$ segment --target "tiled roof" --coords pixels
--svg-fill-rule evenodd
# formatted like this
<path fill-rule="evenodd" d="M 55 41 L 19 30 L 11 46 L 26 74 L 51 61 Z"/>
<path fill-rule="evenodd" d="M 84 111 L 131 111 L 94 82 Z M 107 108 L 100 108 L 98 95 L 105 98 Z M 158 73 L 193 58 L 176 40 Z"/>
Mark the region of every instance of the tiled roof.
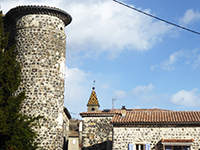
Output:
<path fill-rule="evenodd" d="M 112 116 L 117 113 L 121 113 L 121 109 L 106 109 L 102 110 L 89 112 L 82 112 L 79 114 L 83 117 L 84 116 L 109 116 L 107 115 Z M 126 109 L 126 111 L 131 111 L 129 112 L 136 111 L 136 112 L 139 111 L 137 112 L 144 111 L 153 111 L 151 112 L 158 111 L 172 111 L 170 110 L 166 110 L 160 109 L 154 108 L 156 109 Z"/>
<path fill-rule="evenodd" d="M 89 117 L 96 116 L 94 117 L 101 116 L 113 116 L 115 111 L 116 110 L 112 110 L 109 109 L 105 110 L 96 111 L 86 112 L 82 112 L 79 114 L 83 117 L 84 117 L 91 116 Z"/>
<path fill-rule="evenodd" d="M 114 118 L 113 116 L 112 123 L 115 124 L 155 124 L 198 124 L 196 123 L 200 124 L 200 111 L 126 111 L 126 116 L 124 117 L 121 116 L 121 113 L 115 113 Z"/>
<path fill-rule="evenodd" d="M 12 21 L 16 18 L 24 15 L 25 14 L 46 14 L 56 16 L 62 20 L 65 24 L 65 26 L 66 26 L 71 23 L 72 19 L 72 17 L 65 11 L 55 7 L 44 6 L 32 5 L 21 5 L 23 6 L 18 6 L 9 10 L 6 14 L 5 17 L 11 21 Z"/>
<path fill-rule="evenodd" d="M 69 137 L 78 137 L 79 135 L 79 133 L 77 131 L 71 130 L 69 132 Z"/>
<path fill-rule="evenodd" d="M 94 89 L 96 88 L 93 87 L 93 90 L 89 99 L 87 106 L 97 106 L 98 105 L 100 107 L 97 97 L 95 90 Z"/>

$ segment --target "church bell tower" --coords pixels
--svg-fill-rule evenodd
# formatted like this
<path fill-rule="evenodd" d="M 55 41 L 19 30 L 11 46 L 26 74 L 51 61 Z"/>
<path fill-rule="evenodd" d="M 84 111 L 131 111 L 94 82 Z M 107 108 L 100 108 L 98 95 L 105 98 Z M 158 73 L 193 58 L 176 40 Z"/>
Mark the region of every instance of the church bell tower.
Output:
<path fill-rule="evenodd" d="M 87 112 L 98 111 L 100 106 L 99 104 L 95 90 L 95 87 L 91 88 L 93 89 L 88 102 L 87 105 Z"/>

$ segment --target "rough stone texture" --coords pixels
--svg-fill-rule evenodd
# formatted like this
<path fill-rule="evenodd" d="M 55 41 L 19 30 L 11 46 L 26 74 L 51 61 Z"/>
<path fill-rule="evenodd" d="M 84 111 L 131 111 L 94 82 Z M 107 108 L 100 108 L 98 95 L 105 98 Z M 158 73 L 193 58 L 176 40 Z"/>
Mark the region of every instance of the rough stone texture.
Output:
<path fill-rule="evenodd" d="M 65 35 L 63 30 L 59 30 L 58 26 L 64 27 L 64 23 L 60 19 L 46 15 L 28 15 L 23 17 L 17 21 L 17 29 L 15 33 L 16 49 L 19 53 L 17 59 L 20 61 L 22 69 L 22 82 L 19 91 L 26 90 L 27 99 L 23 103 L 21 111 L 26 113 L 30 115 L 35 114 L 36 116 L 41 115 L 46 118 L 41 122 L 43 127 L 38 130 L 39 135 L 43 135 L 36 140 L 42 141 L 41 147 L 45 149 L 61 149 L 62 143 L 62 128 L 59 128 L 59 114 L 62 114 L 64 94 L 64 75 L 60 70 L 62 60 L 65 63 Z M 53 28 L 58 29 L 53 31 Z M 51 144 L 49 143 L 54 142 Z"/>
<path fill-rule="evenodd" d="M 114 134 L 113 141 L 113 150 L 127 150 L 129 142 L 130 143 L 136 143 L 134 144 L 141 143 L 150 143 L 151 149 L 152 150 L 162 150 L 161 138 L 162 139 L 194 139 L 193 145 L 191 147 L 192 150 L 199 150 L 200 146 L 200 127 L 185 127 L 167 126 L 163 127 L 153 126 L 138 126 L 136 127 L 114 127 L 113 130 Z"/>
<path fill-rule="evenodd" d="M 63 113 L 63 129 L 62 127 L 63 133 L 63 138 L 64 136 L 63 140 L 64 139 L 63 143 L 63 147 L 66 148 L 67 146 L 67 142 L 69 138 L 69 124 L 70 120 L 69 122 L 70 117 L 69 119 L 65 113 L 64 111 Z"/>
<path fill-rule="evenodd" d="M 40 120 L 41 128 L 34 129 L 38 132 L 39 136 L 35 141 L 41 142 L 39 149 L 60 150 L 63 148 L 63 112 L 64 90 L 64 79 L 65 75 L 64 73 L 65 63 L 66 37 L 64 29 L 65 29 L 65 23 L 61 19 L 54 15 L 43 14 L 41 8 L 38 14 L 27 14 L 22 12 L 19 16 L 9 23 L 10 38 L 16 45 L 16 49 L 19 53 L 16 59 L 20 62 L 22 70 L 21 75 L 22 81 L 17 93 L 21 91 L 25 90 L 27 98 L 23 101 L 21 112 L 31 116 L 37 116 L 39 115 L 44 116 L 44 119 Z M 23 11 L 26 11 L 30 8 L 28 7 Z M 15 13 L 19 13 L 18 9 Z M 46 11 L 52 8 L 48 8 Z M 10 14 L 10 19 L 12 16 Z"/>
<path fill-rule="evenodd" d="M 107 145 L 107 143 L 105 142 L 112 141 L 112 124 L 110 123 L 112 118 L 113 117 L 84 117 L 83 120 L 83 127 L 82 138 L 82 142 L 84 149 L 91 147 L 94 149 L 95 149 L 94 147 L 100 148 L 108 146 Z"/>

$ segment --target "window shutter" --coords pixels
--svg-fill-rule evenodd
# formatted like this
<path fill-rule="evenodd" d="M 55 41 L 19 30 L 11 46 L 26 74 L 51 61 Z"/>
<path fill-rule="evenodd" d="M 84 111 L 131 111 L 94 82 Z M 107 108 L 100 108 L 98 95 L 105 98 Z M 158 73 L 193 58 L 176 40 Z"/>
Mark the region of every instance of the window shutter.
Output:
<path fill-rule="evenodd" d="M 128 150 L 133 150 L 134 144 L 133 143 L 129 143 L 128 146 Z"/>
<path fill-rule="evenodd" d="M 148 143 L 149 144 L 145 144 L 145 150 L 150 150 L 150 144 Z"/>

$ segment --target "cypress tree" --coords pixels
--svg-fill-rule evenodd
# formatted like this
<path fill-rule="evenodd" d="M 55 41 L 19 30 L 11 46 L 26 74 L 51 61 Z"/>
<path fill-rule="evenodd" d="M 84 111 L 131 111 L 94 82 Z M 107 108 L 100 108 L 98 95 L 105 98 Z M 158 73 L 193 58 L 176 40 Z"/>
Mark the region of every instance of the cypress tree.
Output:
<path fill-rule="evenodd" d="M 30 117 L 21 113 L 20 112 L 21 106 L 23 101 L 26 97 L 24 91 L 17 94 L 15 93 L 20 85 L 21 79 L 21 69 L 20 65 L 18 61 L 16 61 L 17 52 L 15 52 L 15 46 L 8 46 L 9 36 L 4 30 L 4 24 L 2 16 L 2 12 L 0 12 L 0 150 L 33 150 L 37 148 L 38 143 L 34 142 L 37 135 L 33 129 L 40 117 Z"/>

